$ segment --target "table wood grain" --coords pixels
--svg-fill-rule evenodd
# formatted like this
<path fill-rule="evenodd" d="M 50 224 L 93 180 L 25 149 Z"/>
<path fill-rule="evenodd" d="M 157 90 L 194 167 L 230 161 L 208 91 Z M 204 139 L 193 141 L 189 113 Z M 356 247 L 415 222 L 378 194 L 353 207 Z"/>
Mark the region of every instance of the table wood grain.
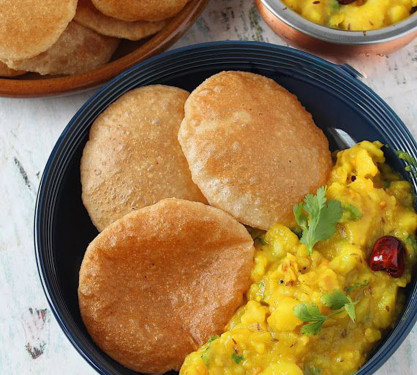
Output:
<path fill-rule="evenodd" d="M 65 126 L 78 109 L 95 91 L 70 96 L 44 99 L 0 99 L 0 205 L 1 209 L 0 224 L 0 374 L 91 375 L 96 374 L 69 343 L 52 315 L 42 290 L 36 269 L 33 245 L 33 217 L 36 194 L 43 168 L 56 141 Z M 379 94 L 397 113 L 416 137 L 417 133 L 417 40 L 391 56 L 365 56 L 346 61 L 364 75 L 362 80 Z M 215 40 L 254 40 L 282 45 L 286 44 L 268 28 L 250 0 L 212 0 L 198 21 L 174 47 Z M 379 371 L 378 375 L 400 374 L 405 375 L 417 374 L 417 331 L 415 327 L 399 349 Z M 334 61 L 341 64 L 345 61 Z"/>

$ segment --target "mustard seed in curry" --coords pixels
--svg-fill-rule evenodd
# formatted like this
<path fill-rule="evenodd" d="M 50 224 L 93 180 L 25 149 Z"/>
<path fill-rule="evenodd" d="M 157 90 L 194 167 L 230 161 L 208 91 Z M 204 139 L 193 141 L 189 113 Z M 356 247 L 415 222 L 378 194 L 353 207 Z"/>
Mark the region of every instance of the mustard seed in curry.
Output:
<path fill-rule="evenodd" d="M 180 375 L 232 375 L 236 374 L 259 375 L 301 375 L 305 374 L 342 375 L 353 374 L 363 365 L 378 342 L 389 329 L 393 328 L 404 305 L 403 288 L 411 281 L 411 274 L 417 258 L 416 240 L 417 216 L 413 207 L 413 196 L 410 184 L 395 174 L 385 162 L 381 143 L 365 141 L 347 150 L 339 151 L 326 188 L 318 189 L 316 196 L 308 195 L 302 204 L 296 205 L 294 212 L 297 223 L 292 229 L 278 223 L 256 240 L 255 263 L 251 273 L 252 284 L 247 294 L 247 303 L 235 313 L 221 336 L 215 336 L 199 349 L 186 357 Z M 371 266 L 377 251 L 387 263 Z M 396 256 L 404 256 L 404 264 L 393 261 Z"/>
<path fill-rule="evenodd" d="M 305 18 L 315 23 L 330 27 L 344 30 L 363 31 L 382 28 L 398 22 L 410 16 L 414 11 L 417 4 L 417 0 L 282 0 L 287 6 Z"/>

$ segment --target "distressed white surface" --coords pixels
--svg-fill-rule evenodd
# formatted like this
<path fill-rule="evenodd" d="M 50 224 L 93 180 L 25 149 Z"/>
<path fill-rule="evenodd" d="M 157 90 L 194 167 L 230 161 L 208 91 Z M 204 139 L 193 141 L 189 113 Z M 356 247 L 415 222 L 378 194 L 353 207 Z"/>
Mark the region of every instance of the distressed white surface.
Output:
<path fill-rule="evenodd" d="M 0 205 L 2 212 L 0 221 L 0 374 L 51 374 L 91 375 L 95 373 L 69 343 L 51 314 L 39 282 L 35 262 L 32 237 L 34 204 L 39 179 L 50 152 L 62 130 L 76 111 L 93 92 L 68 97 L 28 100 L 0 99 Z M 347 61 L 367 77 L 363 81 L 376 91 L 397 113 L 416 136 L 417 132 L 417 40 L 404 49 L 388 57 L 365 57 Z M 200 19 L 175 46 L 180 46 L 213 40 L 238 39 L 263 41 L 278 44 L 284 44 L 260 18 L 250 0 L 212 0 Z M 417 374 L 417 329 L 415 328 L 395 354 L 379 371 L 378 375 L 399 374 Z M 34 360 L 25 347 L 28 341 L 33 344 L 45 342 L 43 353 Z M 47 308 L 47 313 L 43 320 L 40 311 Z"/>

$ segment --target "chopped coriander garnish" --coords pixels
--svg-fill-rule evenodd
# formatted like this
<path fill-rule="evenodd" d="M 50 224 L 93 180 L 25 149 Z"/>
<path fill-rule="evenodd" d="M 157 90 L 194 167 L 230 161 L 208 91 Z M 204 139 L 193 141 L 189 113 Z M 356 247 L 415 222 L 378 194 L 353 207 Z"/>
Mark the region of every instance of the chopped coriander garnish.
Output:
<path fill-rule="evenodd" d="M 210 337 L 208 341 L 208 343 L 210 343 L 217 339 L 219 336 L 218 335 L 214 335 Z"/>
<path fill-rule="evenodd" d="M 243 355 L 239 355 L 235 353 L 231 353 L 233 354 L 231 356 L 235 363 L 238 364 L 244 359 Z"/>
<path fill-rule="evenodd" d="M 302 303 L 294 307 L 294 315 L 299 319 L 304 322 L 307 322 L 315 320 L 320 320 L 325 316 L 320 313 L 319 308 L 316 304 L 311 302 L 306 302 L 308 303 Z"/>
<path fill-rule="evenodd" d="M 363 216 L 359 209 L 357 207 L 350 203 L 348 203 L 343 206 L 343 213 L 344 219 L 348 220 L 349 221 L 356 221 L 362 218 Z"/>
<path fill-rule="evenodd" d="M 356 318 L 355 309 L 354 307 L 357 302 L 353 302 L 351 298 L 347 296 L 340 291 L 334 290 L 332 293 L 324 294 L 321 298 L 322 303 L 326 306 L 333 310 L 338 310 L 344 308 L 353 322 L 355 322 Z"/>
<path fill-rule="evenodd" d="M 350 293 L 356 291 L 358 289 L 365 287 L 369 285 L 369 280 L 366 280 L 362 283 L 355 283 L 348 287 L 345 287 L 344 290 L 345 292 Z"/>
<path fill-rule="evenodd" d="M 346 303 L 344 307 L 350 318 L 354 324 L 356 321 L 356 317 L 355 304 L 358 302 L 353 302 L 351 298 L 350 297 L 346 297 L 348 298 L 348 303 Z"/>
<path fill-rule="evenodd" d="M 417 160 L 407 152 L 400 150 L 394 151 L 397 156 L 407 164 L 408 164 L 405 168 L 406 171 L 412 173 L 416 178 L 417 176 Z"/>
<path fill-rule="evenodd" d="M 201 355 L 201 358 L 206 366 L 208 366 L 209 360 L 208 356 L 211 343 L 219 337 L 218 335 L 212 335 L 207 342 L 207 346 L 204 351 Z"/>
<path fill-rule="evenodd" d="M 301 333 L 308 336 L 315 335 L 320 332 L 324 323 L 328 318 L 341 313 L 345 310 L 353 322 L 356 320 L 355 307 L 356 302 L 353 302 L 351 298 L 343 294 L 342 292 L 335 290 L 334 292 L 322 295 L 321 300 L 323 304 L 331 309 L 336 311 L 328 315 L 321 314 L 319 308 L 316 304 L 311 302 L 305 303 L 300 303 L 299 305 L 295 306 L 293 311 L 294 315 L 304 323 L 308 323 L 301 328 Z"/>
<path fill-rule="evenodd" d="M 303 326 L 301 330 L 301 333 L 307 336 L 317 335 L 321 330 L 322 328 L 322 326 L 327 319 L 327 318 L 325 315 L 323 319 L 313 321 Z"/>
<path fill-rule="evenodd" d="M 342 308 L 345 304 L 349 302 L 346 295 L 341 292 L 335 289 L 332 293 L 324 294 L 321 298 L 322 303 L 326 306 L 333 310 L 338 310 Z"/>
<path fill-rule="evenodd" d="M 305 335 L 309 336 L 318 334 L 327 318 L 328 317 L 320 313 L 319 308 L 315 303 L 308 302 L 310 303 L 302 303 L 294 307 L 293 314 L 299 319 L 303 322 L 309 322 L 301 328 L 301 332 Z"/>
<path fill-rule="evenodd" d="M 308 194 L 307 195 L 302 203 L 295 205 L 293 210 L 296 221 L 303 231 L 300 242 L 306 245 L 310 256 L 312 254 L 312 250 L 316 243 L 320 241 L 326 240 L 332 236 L 336 230 L 336 225 L 340 220 L 342 216 L 342 210 L 341 203 L 336 200 L 331 200 L 327 201 L 326 194 L 327 186 L 322 186 L 317 191 L 316 195 Z"/>

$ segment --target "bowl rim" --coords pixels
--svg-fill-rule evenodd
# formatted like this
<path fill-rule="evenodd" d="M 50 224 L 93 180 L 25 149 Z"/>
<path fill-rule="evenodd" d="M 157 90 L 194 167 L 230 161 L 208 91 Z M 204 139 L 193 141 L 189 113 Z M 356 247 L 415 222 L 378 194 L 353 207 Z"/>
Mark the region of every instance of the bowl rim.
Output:
<path fill-rule="evenodd" d="M 268 48 L 278 51 L 285 51 L 303 58 L 307 61 L 319 63 L 336 74 L 341 74 L 351 82 L 362 89 L 382 106 L 385 112 L 395 120 L 405 136 L 409 139 L 409 143 L 417 157 L 417 143 L 407 127 L 398 116 L 386 103 L 382 98 L 358 78 L 355 70 L 347 64 L 338 65 L 309 53 L 292 48 L 263 42 L 247 41 L 216 41 L 191 45 L 168 51 L 141 62 L 114 78 L 101 88 L 84 103 L 68 123 L 57 140 L 49 156 L 42 174 L 37 194 L 34 215 L 34 248 L 37 268 L 42 287 L 51 310 L 60 327 L 77 352 L 100 374 L 108 374 L 97 360 L 85 349 L 68 327 L 62 314 L 62 308 L 53 292 L 47 270 L 46 272 L 44 255 L 41 249 L 43 245 L 40 237 L 41 229 L 44 225 L 42 219 L 42 207 L 50 172 L 56 159 L 57 154 L 62 144 L 68 141 L 67 137 L 73 129 L 77 127 L 78 120 L 85 110 L 108 91 L 114 90 L 112 86 L 125 80 L 133 71 L 138 70 L 162 58 L 186 53 L 208 48 L 239 47 L 247 48 L 248 46 L 258 51 L 263 48 Z M 397 322 L 388 337 L 391 338 L 400 321 L 406 321 L 399 331 L 395 332 L 395 341 L 390 342 L 388 347 L 386 342 L 376 351 L 372 355 L 358 371 L 356 375 L 367 375 L 372 374 L 384 364 L 400 346 L 417 321 L 417 312 L 413 315 L 403 316 Z M 417 297 L 417 284 L 411 292 L 413 297 Z"/>
<path fill-rule="evenodd" d="M 363 31 L 352 31 L 336 29 L 315 23 L 303 17 L 291 9 L 281 0 L 259 0 L 275 17 L 290 27 L 306 35 L 329 43 L 345 45 L 367 45 L 380 44 L 392 41 L 407 35 L 417 30 L 417 12 L 397 23 L 378 29 Z"/>

